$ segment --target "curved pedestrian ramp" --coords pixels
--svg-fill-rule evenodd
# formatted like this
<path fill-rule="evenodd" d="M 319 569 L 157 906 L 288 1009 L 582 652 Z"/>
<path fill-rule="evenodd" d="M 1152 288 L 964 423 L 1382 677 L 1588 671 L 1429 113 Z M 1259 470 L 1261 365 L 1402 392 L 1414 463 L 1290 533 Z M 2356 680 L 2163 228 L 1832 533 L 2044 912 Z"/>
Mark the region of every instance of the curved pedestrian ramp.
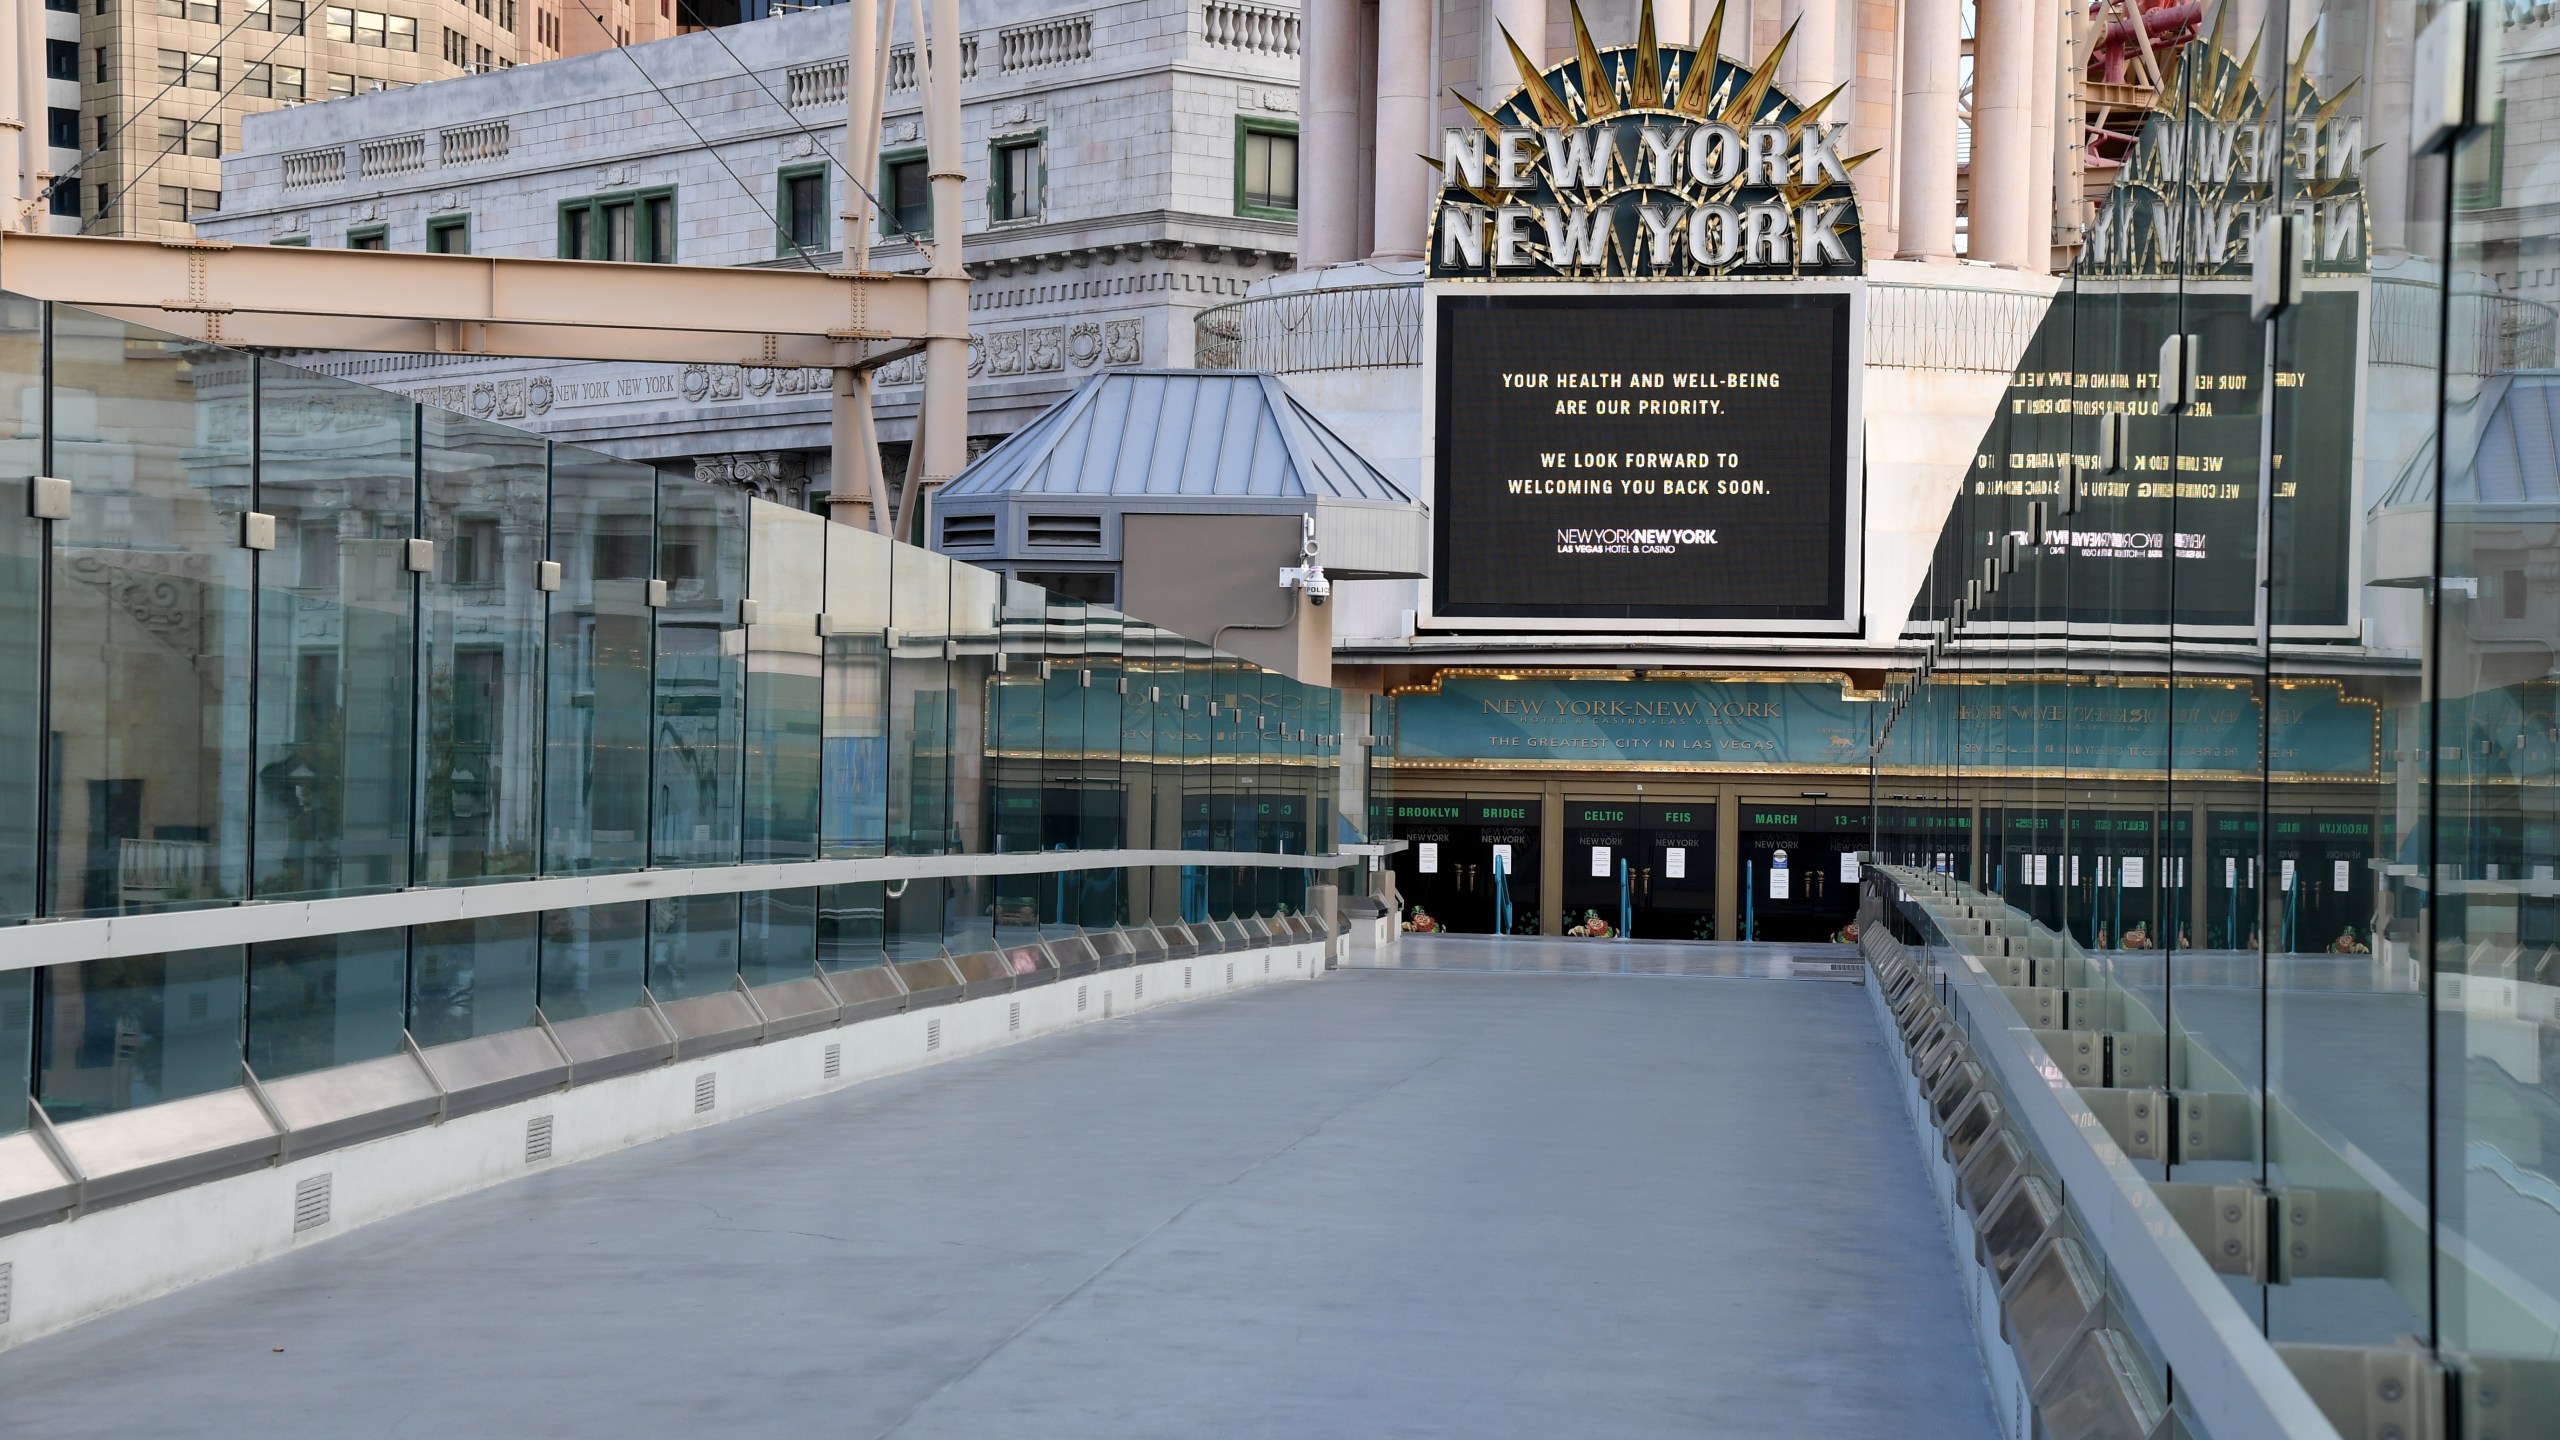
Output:
<path fill-rule="evenodd" d="M 1637 984 L 1630 974 L 1530 974 L 1540 942 L 1523 942 L 1512 973 L 1346 971 L 1059 1030 L 518 1178 L 343 1233 L 324 1222 L 278 1257 L 0 1353 L 0 1433 L 66 1440 L 92 1436 L 969 1437 L 1701 1436 L 1983 1440 L 2000 1434 L 1968 1315 L 1863 984 L 1777 984 L 1740 974 L 1689 984 Z"/>

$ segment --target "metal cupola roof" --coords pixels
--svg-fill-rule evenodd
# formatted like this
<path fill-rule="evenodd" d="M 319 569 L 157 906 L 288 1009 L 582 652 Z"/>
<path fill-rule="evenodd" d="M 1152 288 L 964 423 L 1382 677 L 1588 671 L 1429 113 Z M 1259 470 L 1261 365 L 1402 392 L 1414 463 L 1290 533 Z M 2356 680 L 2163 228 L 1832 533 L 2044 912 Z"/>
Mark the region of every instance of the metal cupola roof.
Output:
<path fill-rule="evenodd" d="M 1316 519 L 1322 562 L 1329 572 L 1354 578 L 1423 574 L 1426 512 L 1411 495 L 1323 422 L 1273 375 L 1257 372 L 1121 369 L 1097 374 L 945 485 L 933 500 L 936 548 L 975 560 L 1118 559 L 1118 513 L 1312 514 Z"/>

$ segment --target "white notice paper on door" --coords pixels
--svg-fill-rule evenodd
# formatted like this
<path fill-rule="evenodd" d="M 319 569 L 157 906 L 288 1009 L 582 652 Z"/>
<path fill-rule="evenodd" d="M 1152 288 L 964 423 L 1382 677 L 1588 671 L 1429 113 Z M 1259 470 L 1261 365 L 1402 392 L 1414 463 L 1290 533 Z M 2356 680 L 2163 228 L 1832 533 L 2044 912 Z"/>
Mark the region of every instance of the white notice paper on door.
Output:
<path fill-rule="evenodd" d="M 2124 856 L 2121 862 L 2121 875 L 2122 885 L 2127 888 L 2141 888 L 2144 884 L 2145 856 Z"/>
<path fill-rule="evenodd" d="M 1419 874 L 1435 874 L 1439 872 L 1439 846 L 1437 842 L 1416 842 L 1417 868 Z"/>
<path fill-rule="evenodd" d="M 1843 853 L 1840 857 L 1840 880 L 1846 884 L 1854 884 L 1859 882 L 1861 877 L 1861 865 L 1855 853 Z"/>
<path fill-rule="evenodd" d="M 2333 875 L 2333 890 L 2338 893 L 2348 893 L 2351 885 L 2351 861 L 2340 859 L 2334 862 Z"/>
<path fill-rule="evenodd" d="M 2227 890 L 2237 889 L 2237 861 L 2236 857 L 2225 856 L 2225 885 Z"/>
<path fill-rule="evenodd" d="M 2081 882 L 2081 856 L 2075 853 L 2069 857 L 2068 866 L 2068 884 L 2076 888 Z"/>
<path fill-rule="evenodd" d="M 1592 850 L 1591 875 L 1595 878 L 1607 878 L 1610 874 L 1610 846 L 1593 846 Z"/>
<path fill-rule="evenodd" d="M 1786 850 L 1773 851 L 1770 867 L 1770 899 L 1791 899 L 1790 875 Z"/>
<path fill-rule="evenodd" d="M 1513 846 L 1509 843 L 1496 843 L 1493 847 L 1494 870 L 1497 874 L 1506 875 L 1512 873 Z"/>
<path fill-rule="evenodd" d="M 1685 879 L 1686 865 L 1686 847 L 1672 846 L 1665 849 L 1665 863 L 1664 872 L 1667 879 Z"/>
<path fill-rule="evenodd" d="M 2031 856 L 2029 885 L 2041 888 L 2049 883 L 2049 864 L 2048 857 L 2040 852 Z"/>
<path fill-rule="evenodd" d="M 2280 892 L 2290 892 L 2294 889 L 2296 861 L 2287 857 L 2280 862 Z"/>

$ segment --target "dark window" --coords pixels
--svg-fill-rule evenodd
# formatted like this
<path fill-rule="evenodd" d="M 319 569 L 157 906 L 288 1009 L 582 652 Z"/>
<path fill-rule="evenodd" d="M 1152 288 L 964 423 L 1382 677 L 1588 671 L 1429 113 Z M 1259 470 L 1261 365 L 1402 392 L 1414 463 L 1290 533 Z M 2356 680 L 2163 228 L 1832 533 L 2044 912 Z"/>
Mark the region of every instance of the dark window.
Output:
<path fill-rule="evenodd" d="M 78 47 L 76 42 L 48 40 L 46 44 L 47 77 L 54 79 L 76 81 L 80 78 L 77 57 Z"/>
<path fill-rule="evenodd" d="M 80 144 L 78 124 L 79 113 L 76 109 L 50 107 L 48 111 L 48 142 L 52 147 L 78 149 Z"/>
<path fill-rule="evenodd" d="M 220 152 L 220 126 L 218 122 L 193 122 L 177 117 L 163 117 L 160 122 L 160 139 L 165 152 L 205 158 L 219 157 Z"/>
<path fill-rule="evenodd" d="M 202 23 L 220 24 L 220 4 L 204 0 L 158 0 L 157 11 L 162 17 L 188 19 Z"/>
<path fill-rule="evenodd" d="M 991 220 L 1007 221 L 1037 218 L 1041 209 L 1041 144 L 1036 140 L 996 144 L 992 152 L 991 177 Z"/>
<path fill-rule="evenodd" d="M 884 190 L 887 203 L 884 224 L 886 234 L 929 237 L 932 230 L 928 165 L 921 154 L 888 160 L 884 164 Z"/>
<path fill-rule="evenodd" d="M 560 255 L 565 258 L 672 263 L 675 257 L 675 195 L 671 189 L 588 197 L 561 204 Z"/>
<path fill-rule="evenodd" d="M 65 179 L 54 182 L 50 192 L 51 213 L 58 216 L 78 217 L 80 211 L 77 181 Z"/>
<path fill-rule="evenodd" d="M 77 14 L 78 10 L 78 0 L 46 0 L 46 8 L 54 11 Z"/>
<path fill-rule="evenodd" d="M 451 254 L 471 254 L 468 217 L 451 217 L 430 220 L 427 225 L 426 248 L 430 253 Z"/>
<path fill-rule="evenodd" d="M 492 517 L 464 517 L 459 520 L 453 546 L 452 584 L 461 585 L 490 585 L 498 582 L 501 547 L 501 531 L 499 521 Z"/>
<path fill-rule="evenodd" d="M 380 251 L 388 249 L 387 233 L 382 226 L 351 231 L 348 236 L 347 247 L 351 249 Z"/>
<path fill-rule="evenodd" d="M 303 34 L 305 18 L 305 0 L 246 0 L 245 28 L 289 35 Z"/>
<path fill-rule="evenodd" d="M 826 175 L 819 167 L 783 172 L 778 190 L 785 253 L 822 251 L 827 246 Z"/>
<path fill-rule="evenodd" d="M 1239 211 L 1247 214 L 1274 212 L 1295 213 L 1298 196 L 1298 138 L 1294 127 L 1272 122 L 1239 121 L 1237 203 Z"/>
<path fill-rule="evenodd" d="M 1106 571 L 1016 571 L 1015 578 L 1026 584 L 1033 585 L 1059 597 L 1089 604 L 1116 605 L 1116 575 Z"/>

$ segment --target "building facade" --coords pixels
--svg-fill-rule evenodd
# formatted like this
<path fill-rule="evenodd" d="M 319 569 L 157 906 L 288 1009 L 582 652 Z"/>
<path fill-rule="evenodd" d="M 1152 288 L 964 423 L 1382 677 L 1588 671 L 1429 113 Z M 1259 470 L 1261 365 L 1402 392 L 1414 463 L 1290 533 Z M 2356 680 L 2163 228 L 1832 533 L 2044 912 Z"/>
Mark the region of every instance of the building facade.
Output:
<path fill-rule="evenodd" d="M 78 17 L 73 62 L 78 85 L 76 162 L 56 178 L 76 181 L 81 233 L 156 238 L 187 238 L 197 219 L 222 207 L 222 157 L 239 151 L 247 119 L 319 101 L 414 87 L 425 82 L 513 66 L 525 53 L 520 35 L 530 19 L 525 0 L 374 0 L 344 6 L 309 0 L 128 0 L 112 4 L 64 8 Z M 72 215 L 72 200 L 57 193 L 59 214 Z"/>
<path fill-rule="evenodd" d="M 1268 7 L 1152 0 L 1083 7 L 994 0 L 962 7 L 966 262 L 971 274 L 971 433 L 975 449 L 1013 432 L 1099 367 L 1191 364 L 1195 314 L 1293 262 L 1297 56 L 1294 12 Z M 395 249 L 466 242 L 481 253 L 660 259 L 680 264 L 841 266 L 846 11 L 793 13 L 544 67 L 259 119 L 227 169 L 228 199 L 206 234 L 243 243 L 340 245 L 378 233 Z M 446 360 L 427 357 L 306 357 L 318 369 L 384 384 L 434 403 L 798 498 L 825 488 L 830 381 L 826 371 Z M 926 261 L 907 231 L 925 224 L 920 92 L 912 46 L 899 39 L 890 56 L 882 169 L 860 181 L 883 200 L 872 268 L 920 271 Z M 920 400 L 921 362 L 893 362 L 880 373 L 879 422 L 895 478 Z M 366 159 L 406 145 L 397 163 Z"/>

